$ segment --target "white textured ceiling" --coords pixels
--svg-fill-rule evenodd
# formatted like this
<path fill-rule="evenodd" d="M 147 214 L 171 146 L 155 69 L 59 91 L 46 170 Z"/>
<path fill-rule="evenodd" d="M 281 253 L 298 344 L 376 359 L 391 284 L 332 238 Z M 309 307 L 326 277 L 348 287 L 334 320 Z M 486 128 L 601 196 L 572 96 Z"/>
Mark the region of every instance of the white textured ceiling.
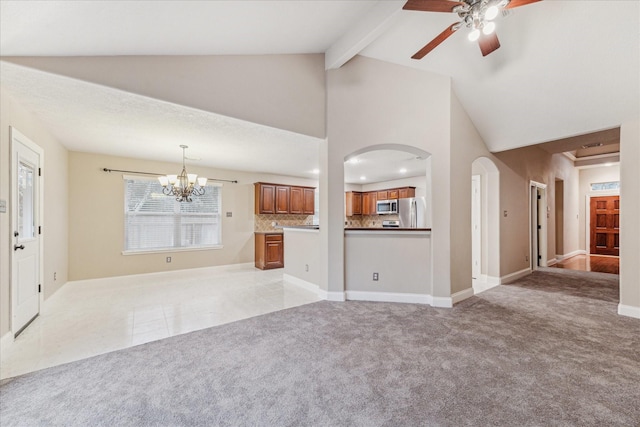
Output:
<path fill-rule="evenodd" d="M 455 14 L 399 11 L 392 5 L 386 22 L 380 15 L 382 1 L 346 0 L 244 1 L 1 1 L 0 6 L 0 55 L 5 56 L 51 55 L 55 56 L 260 54 L 325 52 L 333 46 L 342 46 L 344 52 L 360 53 L 373 58 L 451 76 L 455 92 L 491 151 L 500 151 L 617 127 L 640 115 L 640 2 L 636 0 L 546 0 L 515 9 L 509 17 L 497 19 L 497 31 L 502 47 L 487 57 L 481 57 L 477 44 L 468 42 L 464 27 L 419 62 L 409 57 L 457 19 Z M 317 143 L 315 139 L 48 74 L 8 71 L 4 63 L 1 76 L 3 87 L 21 98 L 69 149 L 175 161 L 178 142 L 189 136 L 190 156 L 204 159 L 202 164 L 233 169 L 264 171 L 268 159 L 276 159 L 277 172 L 302 176 L 317 166 Z M 358 27 L 357 37 L 346 47 L 349 30 Z M 285 158 L 277 153 L 283 150 L 294 154 Z M 158 146 L 151 155 L 148 145 Z M 372 32 L 363 32 L 367 22 Z"/>
<path fill-rule="evenodd" d="M 404 178 L 419 176 L 426 177 L 426 159 L 419 157 L 414 154 L 402 151 L 394 150 L 376 150 L 363 153 L 351 158 L 345 163 L 344 170 L 344 179 L 346 183 L 353 184 L 366 184 L 389 181 Z"/>
<path fill-rule="evenodd" d="M 40 118 L 47 128 L 71 151 L 90 152 L 180 163 L 182 154 L 179 144 L 188 144 L 187 157 L 201 160 L 188 162 L 196 165 L 235 170 L 254 171 L 318 179 L 312 171 L 318 167 L 318 154 L 320 139 L 161 101 L 110 88 L 26 68 L 5 62 L 0 62 L 0 72 L 3 84 L 20 103 Z M 285 152 L 287 161 L 268 161 L 284 157 Z"/>
<path fill-rule="evenodd" d="M 509 16 L 496 18 L 496 32 L 502 46 L 490 55 L 482 58 L 478 45 L 468 41 L 466 27 L 462 28 L 420 61 L 409 58 L 448 26 L 457 21 L 455 14 L 403 11 L 391 28 L 361 52 L 365 56 L 451 76 L 454 90 L 491 151 L 500 151 L 619 126 L 624 121 L 636 119 L 640 114 L 640 2 L 604 0 L 574 1 L 546 0 L 513 9 Z"/>
<path fill-rule="evenodd" d="M 323 53 L 353 25 L 354 21 L 368 12 L 379 1 L 363 0 L 314 0 L 310 1 L 284 0 L 279 1 L 245 0 L 152 1 L 148 0 L 88 1 L 10 1 L 2 0 L 0 4 L 1 25 L 0 52 L 1 56 L 98 56 L 121 55 L 194 55 Z"/>

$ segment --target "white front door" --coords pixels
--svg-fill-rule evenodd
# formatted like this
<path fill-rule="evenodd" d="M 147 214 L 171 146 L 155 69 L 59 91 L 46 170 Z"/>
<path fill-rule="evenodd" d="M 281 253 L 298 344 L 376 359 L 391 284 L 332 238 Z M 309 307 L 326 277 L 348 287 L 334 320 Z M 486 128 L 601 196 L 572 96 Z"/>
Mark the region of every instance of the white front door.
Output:
<path fill-rule="evenodd" d="M 11 284 L 12 302 L 12 330 L 15 335 L 19 334 L 39 313 L 40 307 L 40 264 L 39 201 L 40 181 L 39 177 L 40 161 L 40 154 L 32 142 L 12 128 L 11 136 L 12 144 L 12 156 L 11 173 L 12 197 L 11 201 L 12 209 L 11 221 L 13 237 L 11 249 L 12 257 L 12 280 Z"/>

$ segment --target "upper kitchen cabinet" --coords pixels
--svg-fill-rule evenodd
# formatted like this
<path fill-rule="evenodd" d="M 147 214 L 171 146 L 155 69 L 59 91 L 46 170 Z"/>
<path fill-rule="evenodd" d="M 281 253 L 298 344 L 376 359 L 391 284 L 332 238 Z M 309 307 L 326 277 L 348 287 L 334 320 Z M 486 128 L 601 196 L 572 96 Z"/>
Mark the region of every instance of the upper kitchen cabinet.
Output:
<path fill-rule="evenodd" d="M 377 198 L 377 192 L 375 191 L 363 193 L 362 198 L 362 215 L 373 215 L 377 214 L 377 204 L 376 206 Z"/>
<path fill-rule="evenodd" d="M 290 214 L 296 214 L 313 215 L 315 208 L 314 204 L 315 202 L 315 189 L 308 187 L 296 187 L 292 186 L 290 189 Z"/>
<path fill-rule="evenodd" d="M 398 198 L 402 199 L 403 198 L 410 198 L 415 197 L 415 187 L 406 187 L 404 188 L 400 188 L 396 191 L 398 191 Z"/>
<path fill-rule="evenodd" d="M 313 215 L 315 207 L 314 204 L 315 188 L 311 187 L 292 186 L 259 182 L 254 184 L 255 190 L 255 214 L 290 214 Z"/>
<path fill-rule="evenodd" d="M 346 210 L 346 216 L 362 215 L 362 204 L 363 196 L 361 192 L 356 192 L 350 191 L 345 193 L 346 199 L 346 204 L 345 202 Z"/>

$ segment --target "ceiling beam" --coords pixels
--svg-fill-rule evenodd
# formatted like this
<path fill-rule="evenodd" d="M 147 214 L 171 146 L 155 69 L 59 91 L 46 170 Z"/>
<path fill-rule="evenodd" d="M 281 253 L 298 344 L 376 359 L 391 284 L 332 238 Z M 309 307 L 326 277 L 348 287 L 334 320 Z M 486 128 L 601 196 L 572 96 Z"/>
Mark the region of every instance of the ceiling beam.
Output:
<path fill-rule="evenodd" d="M 399 15 L 406 0 L 392 0 L 390 1 L 380 1 L 355 25 L 339 39 L 331 45 L 325 53 L 325 69 L 327 70 L 339 68 L 360 52 L 385 31 L 394 21 Z"/>

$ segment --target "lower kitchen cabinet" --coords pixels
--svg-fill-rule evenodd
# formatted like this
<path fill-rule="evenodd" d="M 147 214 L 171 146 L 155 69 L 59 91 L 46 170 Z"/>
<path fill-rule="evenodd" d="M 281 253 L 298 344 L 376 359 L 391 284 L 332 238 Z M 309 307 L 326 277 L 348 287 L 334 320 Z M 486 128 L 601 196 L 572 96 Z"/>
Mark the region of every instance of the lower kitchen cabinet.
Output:
<path fill-rule="evenodd" d="M 267 269 L 284 268 L 284 241 L 282 233 L 261 233 L 255 232 L 255 267 L 263 270 Z"/>

